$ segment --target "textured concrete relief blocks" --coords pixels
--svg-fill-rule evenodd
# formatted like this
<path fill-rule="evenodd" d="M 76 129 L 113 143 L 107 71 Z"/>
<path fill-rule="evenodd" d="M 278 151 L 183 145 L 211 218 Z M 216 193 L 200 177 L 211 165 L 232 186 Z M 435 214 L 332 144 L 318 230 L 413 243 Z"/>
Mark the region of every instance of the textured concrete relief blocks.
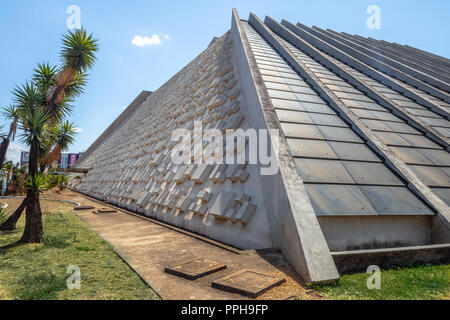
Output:
<path fill-rule="evenodd" d="M 201 203 L 202 202 L 199 202 L 191 204 L 190 209 L 190 211 L 197 215 L 203 216 L 207 213 L 208 209 L 208 208 L 207 204 Z"/>
<path fill-rule="evenodd" d="M 211 198 L 211 193 L 208 192 L 204 190 L 200 190 L 197 195 L 197 198 L 202 201 L 204 202 L 208 202 Z"/>
<path fill-rule="evenodd" d="M 215 166 L 210 176 L 210 180 L 214 183 L 222 183 L 225 181 L 226 177 L 225 170 L 226 172 L 227 165 L 225 164 L 220 164 Z"/>
<path fill-rule="evenodd" d="M 168 195 L 169 194 L 169 190 L 167 189 L 163 189 L 160 193 L 157 199 L 156 198 L 156 203 L 159 205 L 163 205 L 164 201 Z"/>
<path fill-rule="evenodd" d="M 234 100 L 235 99 L 239 96 L 240 92 L 240 90 L 236 85 L 233 89 L 228 91 L 227 94 L 227 95 L 230 100 Z"/>
<path fill-rule="evenodd" d="M 192 164 L 190 165 L 188 165 L 184 173 L 184 174 L 187 178 L 191 178 L 194 173 L 196 169 L 196 165 Z"/>
<path fill-rule="evenodd" d="M 234 89 L 232 88 L 235 87 L 237 83 L 237 82 L 233 77 L 231 72 L 224 80 L 226 81 L 225 88 L 228 90 Z"/>
<path fill-rule="evenodd" d="M 217 107 L 222 105 L 223 104 L 227 101 L 227 98 L 225 96 L 221 95 L 219 96 L 214 96 L 206 106 L 208 110 L 210 110 Z"/>
<path fill-rule="evenodd" d="M 228 36 L 215 43 L 197 59 L 149 97 L 146 102 L 105 141 L 88 159 L 94 167 L 79 186 L 79 190 L 117 204 L 135 209 L 147 215 L 158 216 L 162 213 L 167 214 L 173 209 L 182 214 L 191 211 L 196 215 L 205 215 L 215 202 L 215 188 L 221 189 L 225 186 L 216 185 L 227 183 L 227 164 L 212 165 L 200 164 L 173 166 L 170 156 L 171 150 L 179 142 L 171 141 L 171 133 L 174 128 L 194 129 L 194 120 L 203 120 L 203 129 L 214 128 L 221 130 L 239 128 L 245 118 L 239 104 L 240 89 L 234 76 L 231 58 L 231 43 Z M 233 222 L 245 202 L 251 200 L 243 196 L 236 195 L 225 209 L 216 213 Z M 232 182 L 246 181 L 248 177 L 244 166 L 234 166 L 228 178 Z M 214 150 L 214 141 L 210 142 L 204 141 L 203 150 Z M 231 152 L 236 153 L 236 148 L 231 148 Z M 199 184 L 205 189 L 199 191 Z"/>
<path fill-rule="evenodd" d="M 181 197 L 177 202 L 175 206 L 175 208 L 179 210 L 179 211 L 183 213 L 187 211 L 192 203 L 192 200 L 189 198 L 185 196 L 183 197 Z"/>
<path fill-rule="evenodd" d="M 176 197 L 175 199 L 174 195 L 170 194 L 165 200 L 163 204 L 163 207 L 165 207 L 169 209 L 173 209 L 175 206 L 177 202 Z"/>
<path fill-rule="evenodd" d="M 226 214 L 229 210 L 234 208 L 236 204 L 235 200 L 236 196 L 236 194 L 237 193 L 224 191 L 219 193 L 209 211 L 210 214 L 219 219 L 226 219 Z"/>
<path fill-rule="evenodd" d="M 186 170 L 187 166 L 182 165 L 177 168 L 176 173 L 173 179 L 173 181 L 179 184 L 183 183 L 186 179 L 186 175 L 184 174 Z"/>
<path fill-rule="evenodd" d="M 229 220 L 233 222 L 239 222 L 243 224 L 248 224 L 256 210 L 256 206 L 250 202 L 250 198 L 247 194 L 243 193 L 237 194 L 233 192 L 221 192 L 217 197 L 209 212 L 212 215 L 216 218 L 222 220 Z"/>
<path fill-rule="evenodd" d="M 242 204 L 242 205 L 234 218 L 240 222 L 244 224 L 248 224 L 248 223 L 255 212 L 256 210 L 256 205 L 253 204 L 247 201 Z"/>
<path fill-rule="evenodd" d="M 204 164 L 200 164 L 202 165 L 198 165 L 197 169 L 196 169 L 191 178 L 193 181 L 199 184 L 204 183 L 209 176 L 210 172 L 211 173 L 213 166 L 214 165 Z"/>
<path fill-rule="evenodd" d="M 237 194 L 237 195 L 235 199 L 236 202 L 241 205 L 245 202 L 250 201 L 250 196 L 244 193 L 241 193 Z"/>

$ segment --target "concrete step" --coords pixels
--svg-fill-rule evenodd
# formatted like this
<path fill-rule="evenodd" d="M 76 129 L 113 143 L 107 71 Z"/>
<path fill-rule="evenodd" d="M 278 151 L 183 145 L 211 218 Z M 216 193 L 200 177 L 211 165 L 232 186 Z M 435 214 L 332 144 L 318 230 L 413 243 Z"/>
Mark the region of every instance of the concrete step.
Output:
<path fill-rule="evenodd" d="M 377 249 L 357 250 L 331 252 L 333 258 L 337 268 L 340 273 L 355 271 L 366 271 L 368 266 L 372 265 L 376 265 L 382 268 L 387 268 L 395 266 L 405 266 L 413 264 L 438 263 L 450 263 L 450 243 L 445 244 L 423 245 L 419 246 L 397 247 Z"/>

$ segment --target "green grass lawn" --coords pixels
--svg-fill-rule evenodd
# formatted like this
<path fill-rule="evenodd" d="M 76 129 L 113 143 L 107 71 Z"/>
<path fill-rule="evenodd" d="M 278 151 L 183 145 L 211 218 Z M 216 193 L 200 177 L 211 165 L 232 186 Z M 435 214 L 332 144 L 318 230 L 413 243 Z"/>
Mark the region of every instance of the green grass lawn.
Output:
<path fill-rule="evenodd" d="M 424 265 L 405 268 L 399 268 L 384 270 L 381 271 L 381 285 L 379 290 L 375 289 L 369 290 L 366 285 L 368 277 L 372 274 L 363 273 L 345 274 L 341 276 L 338 284 L 325 286 L 313 286 L 314 289 L 320 292 L 330 299 L 390 299 L 395 300 L 399 299 L 403 300 L 408 299 L 450 299 L 450 265 Z"/>
<path fill-rule="evenodd" d="M 67 205 L 61 204 L 60 208 L 44 214 L 44 240 L 42 244 L 29 244 L 0 250 L 0 299 L 159 299 L 154 291 L 140 279 L 136 273 L 116 255 L 106 242 L 101 239 L 89 226 L 79 219 Z M 75 265 L 79 267 L 81 272 L 81 288 L 69 290 L 67 286 L 67 279 L 72 275 L 66 272 L 69 265 Z M 0 247 L 14 242 L 19 239 L 23 231 L 24 221 L 23 216 L 18 225 L 18 230 L 13 232 L 0 232 Z"/>

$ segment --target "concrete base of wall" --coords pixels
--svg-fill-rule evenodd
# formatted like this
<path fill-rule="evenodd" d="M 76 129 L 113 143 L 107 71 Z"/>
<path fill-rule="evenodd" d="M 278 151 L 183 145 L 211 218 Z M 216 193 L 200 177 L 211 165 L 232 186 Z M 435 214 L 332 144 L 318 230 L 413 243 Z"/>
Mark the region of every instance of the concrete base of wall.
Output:
<path fill-rule="evenodd" d="M 340 273 L 355 271 L 365 271 L 369 265 L 376 265 L 382 268 L 386 268 L 396 266 L 405 266 L 413 264 L 434 263 L 450 263 L 450 244 L 441 244 L 439 245 L 419 246 L 398 248 L 363 250 L 332 252 L 332 256 Z"/>
<path fill-rule="evenodd" d="M 431 239 L 431 235 L 430 222 L 431 216 L 319 216 L 318 220 L 331 252 L 352 250 L 375 249 L 427 245 L 432 244 Z"/>

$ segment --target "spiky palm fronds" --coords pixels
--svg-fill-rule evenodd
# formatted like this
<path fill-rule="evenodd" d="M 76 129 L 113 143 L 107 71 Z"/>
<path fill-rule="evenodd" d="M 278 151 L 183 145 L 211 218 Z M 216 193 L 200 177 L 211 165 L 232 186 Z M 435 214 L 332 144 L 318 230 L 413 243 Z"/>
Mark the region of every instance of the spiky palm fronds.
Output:
<path fill-rule="evenodd" d="M 28 81 L 21 86 L 16 86 L 13 90 L 13 100 L 18 108 L 21 115 L 29 112 L 36 108 L 41 108 L 46 104 L 45 95 L 34 83 Z"/>
<path fill-rule="evenodd" d="M 37 173 L 33 175 L 28 175 L 25 184 L 26 188 L 34 195 L 38 195 L 43 192 L 47 190 L 48 190 L 49 186 L 48 181 L 49 183 L 49 176 L 46 175 L 41 173 Z"/>
<path fill-rule="evenodd" d="M 73 79 L 68 83 L 66 87 L 65 94 L 66 100 L 70 101 L 72 99 L 84 93 L 84 87 L 86 86 L 88 78 L 87 73 L 83 72 L 79 72 L 77 73 L 76 73 Z"/>
<path fill-rule="evenodd" d="M 75 135 L 76 133 L 74 124 L 69 122 L 70 121 L 65 121 L 58 126 L 56 132 L 55 144 L 62 150 L 60 151 L 65 151 L 70 147 L 68 146 L 72 145 L 75 139 Z"/>
<path fill-rule="evenodd" d="M 82 73 L 92 68 L 95 62 L 96 58 L 95 54 L 99 47 L 98 40 L 94 38 L 92 34 L 88 35 L 83 28 L 71 31 L 66 35 L 64 35 L 62 41 L 63 43 L 63 47 L 61 51 L 61 56 L 64 66 L 78 73 Z"/>
<path fill-rule="evenodd" d="M 24 119 L 22 121 L 20 128 L 23 132 L 21 134 L 21 142 L 31 146 L 32 141 L 39 141 L 40 145 L 44 141 L 45 137 L 44 132 L 45 134 L 45 124 L 48 118 L 48 117 L 44 112 L 42 108 L 36 108 L 30 111 L 23 114 Z"/>
<path fill-rule="evenodd" d="M 49 89 L 57 84 L 57 75 L 58 71 L 55 66 L 51 67 L 49 63 L 38 63 L 36 68 L 34 69 L 34 73 L 32 78 L 33 82 L 41 91 L 41 92 L 46 93 Z"/>
<path fill-rule="evenodd" d="M 57 179 L 59 190 L 63 190 L 67 185 L 69 179 L 68 179 L 67 175 L 63 174 L 59 174 Z"/>
<path fill-rule="evenodd" d="M 62 151 L 66 151 L 73 143 L 75 139 L 75 135 L 76 133 L 74 124 L 68 121 L 64 121 L 66 122 L 61 123 L 54 127 L 54 131 L 52 135 L 52 146 L 53 144 L 52 150 L 45 153 L 44 163 L 49 166 L 52 162 L 57 160 L 60 156 Z"/>

